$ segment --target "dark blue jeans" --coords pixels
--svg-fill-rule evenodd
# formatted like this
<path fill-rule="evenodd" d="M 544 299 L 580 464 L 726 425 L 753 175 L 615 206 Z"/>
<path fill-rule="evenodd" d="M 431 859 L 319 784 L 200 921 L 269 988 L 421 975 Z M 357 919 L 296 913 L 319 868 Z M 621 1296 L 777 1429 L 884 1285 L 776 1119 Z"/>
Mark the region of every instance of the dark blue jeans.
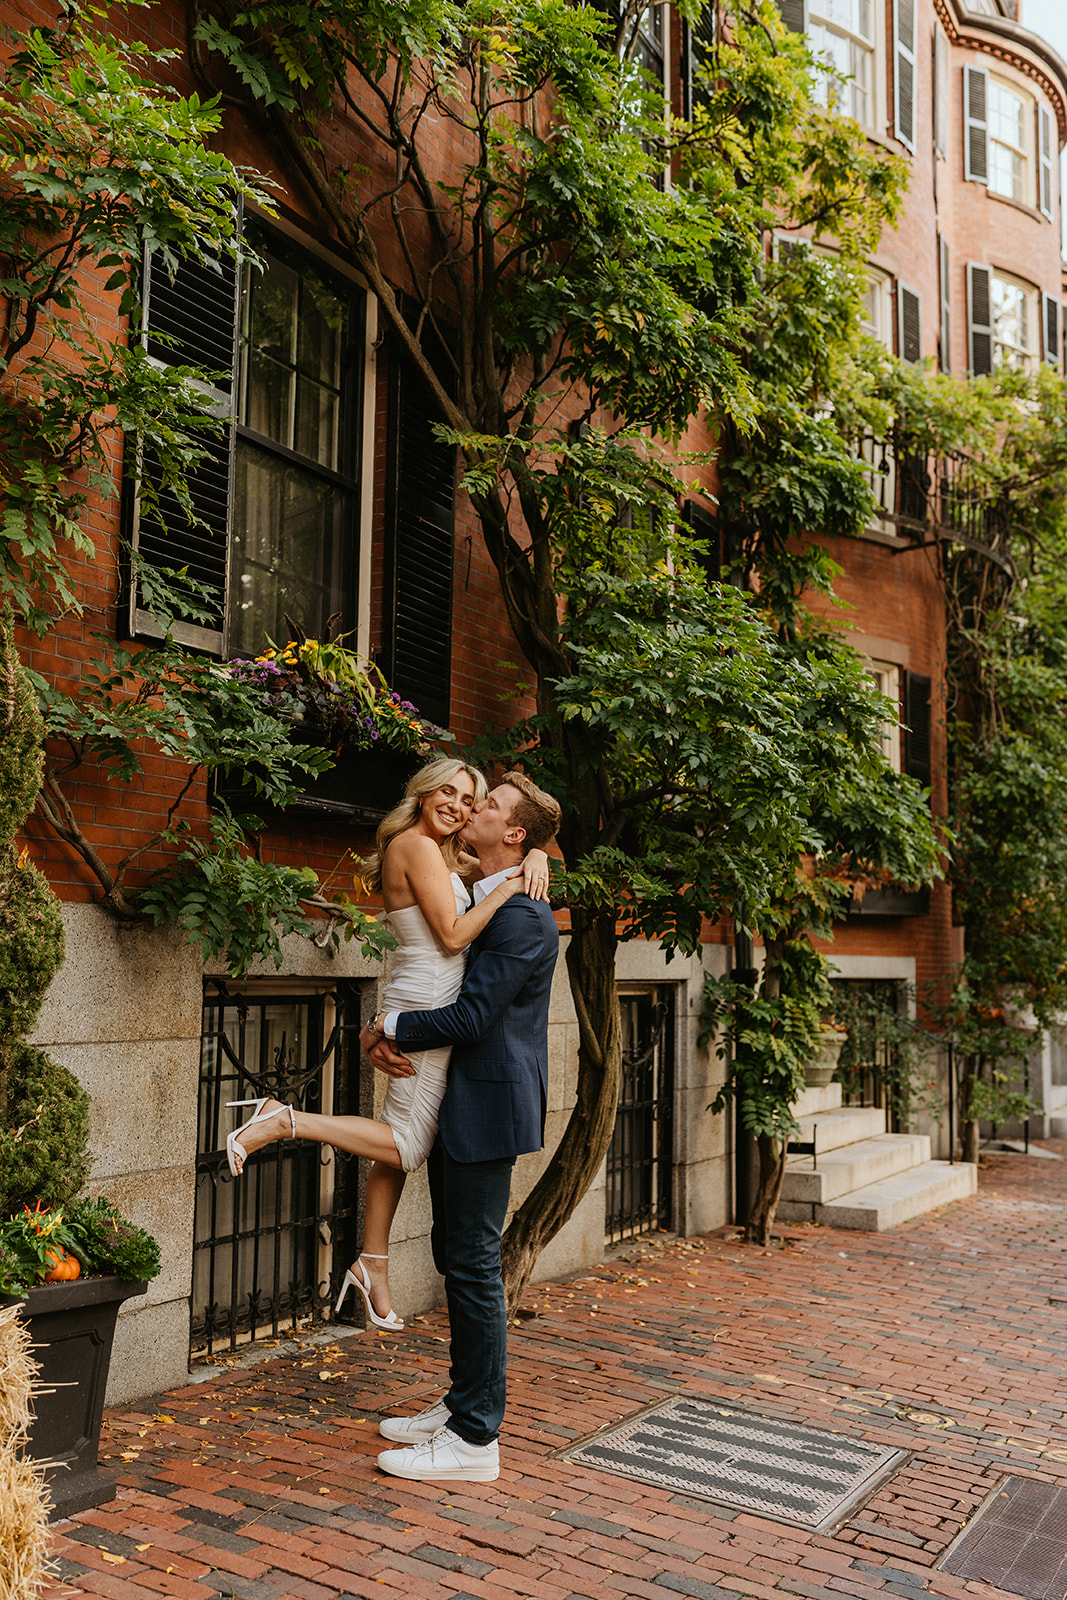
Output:
<path fill-rule="evenodd" d="M 431 1244 L 435 1265 L 445 1280 L 450 1328 L 451 1386 L 445 1400 L 452 1415 L 450 1427 L 466 1441 L 480 1446 L 496 1439 L 505 1409 L 507 1318 L 500 1263 L 500 1242 L 509 1199 L 514 1158 L 474 1163 L 458 1163 L 448 1156 L 438 1140 L 430 1154 L 427 1167 L 432 1205 Z"/>

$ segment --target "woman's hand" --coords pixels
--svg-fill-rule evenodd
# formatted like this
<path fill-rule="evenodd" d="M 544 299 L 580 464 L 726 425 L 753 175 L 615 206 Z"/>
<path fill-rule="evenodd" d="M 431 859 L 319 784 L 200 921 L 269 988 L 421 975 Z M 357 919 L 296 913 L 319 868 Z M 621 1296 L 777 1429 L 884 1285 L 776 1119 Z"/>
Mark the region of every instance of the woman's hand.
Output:
<path fill-rule="evenodd" d="M 532 898 L 544 900 L 549 900 L 549 859 L 545 851 L 536 848 L 530 850 L 524 859 L 521 870 L 521 889 Z"/>

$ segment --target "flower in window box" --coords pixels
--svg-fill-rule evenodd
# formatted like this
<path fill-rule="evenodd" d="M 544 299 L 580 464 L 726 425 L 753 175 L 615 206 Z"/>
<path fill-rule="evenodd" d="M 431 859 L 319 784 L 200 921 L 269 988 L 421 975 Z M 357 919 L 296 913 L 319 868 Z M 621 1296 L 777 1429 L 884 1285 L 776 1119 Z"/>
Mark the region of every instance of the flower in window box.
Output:
<path fill-rule="evenodd" d="M 252 661 L 236 659 L 229 664 L 232 673 L 261 687 L 280 715 L 289 715 L 315 731 L 327 746 L 372 749 L 379 745 L 419 756 L 429 755 L 436 745 L 453 737 L 420 715 L 417 708 L 391 690 L 377 666 L 343 644 L 344 634 L 331 639 L 328 626 L 323 640 L 308 638 L 294 626 L 295 637 L 281 647 L 268 639 L 268 647 Z"/>

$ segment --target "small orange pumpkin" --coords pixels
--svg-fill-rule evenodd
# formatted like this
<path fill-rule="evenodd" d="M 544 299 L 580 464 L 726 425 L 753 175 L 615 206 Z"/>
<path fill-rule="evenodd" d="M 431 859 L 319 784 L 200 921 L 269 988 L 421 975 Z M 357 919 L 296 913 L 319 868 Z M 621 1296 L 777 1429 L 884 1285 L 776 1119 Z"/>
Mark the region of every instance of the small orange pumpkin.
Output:
<path fill-rule="evenodd" d="M 52 1264 L 51 1270 L 45 1275 L 44 1282 L 58 1282 L 75 1280 L 80 1276 L 81 1266 L 76 1256 L 57 1245 L 52 1245 L 45 1252 L 46 1257 Z"/>

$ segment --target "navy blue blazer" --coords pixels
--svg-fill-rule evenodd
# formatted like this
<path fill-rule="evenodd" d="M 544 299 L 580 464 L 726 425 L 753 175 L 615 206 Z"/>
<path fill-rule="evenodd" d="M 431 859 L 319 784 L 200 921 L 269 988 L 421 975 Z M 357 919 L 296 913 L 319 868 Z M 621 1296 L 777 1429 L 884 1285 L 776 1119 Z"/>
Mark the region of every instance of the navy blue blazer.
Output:
<path fill-rule="evenodd" d="M 460 1163 L 501 1159 L 542 1149 L 547 1099 L 547 1030 L 550 992 L 560 935 L 548 904 L 518 893 L 505 902 L 470 947 L 464 984 L 455 1002 L 440 1009 L 400 1013 L 395 1042 L 404 1053 L 451 1044 L 453 1048 L 446 1089 L 439 1112 L 439 1134 L 447 1154 Z"/>

